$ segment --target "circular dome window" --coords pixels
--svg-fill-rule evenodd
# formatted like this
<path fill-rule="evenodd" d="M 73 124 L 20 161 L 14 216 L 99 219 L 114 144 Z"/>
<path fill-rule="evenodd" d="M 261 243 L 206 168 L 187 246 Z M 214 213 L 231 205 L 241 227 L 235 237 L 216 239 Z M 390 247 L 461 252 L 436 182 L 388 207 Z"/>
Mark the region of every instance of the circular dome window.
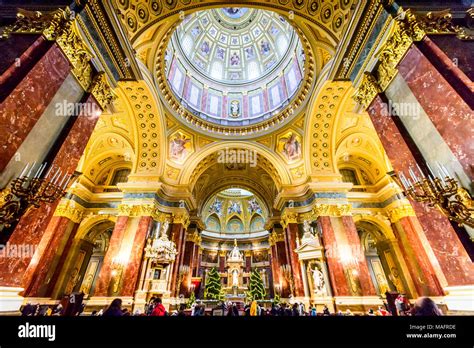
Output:
<path fill-rule="evenodd" d="M 169 41 L 165 57 L 164 70 L 168 84 L 179 105 L 204 124 L 208 124 L 226 127 L 242 127 L 254 125 L 270 120 L 289 105 L 301 86 L 304 76 L 305 54 L 299 37 L 292 25 L 277 13 L 257 9 L 227 7 L 197 12 L 186 17 L 174 31 Z"/>

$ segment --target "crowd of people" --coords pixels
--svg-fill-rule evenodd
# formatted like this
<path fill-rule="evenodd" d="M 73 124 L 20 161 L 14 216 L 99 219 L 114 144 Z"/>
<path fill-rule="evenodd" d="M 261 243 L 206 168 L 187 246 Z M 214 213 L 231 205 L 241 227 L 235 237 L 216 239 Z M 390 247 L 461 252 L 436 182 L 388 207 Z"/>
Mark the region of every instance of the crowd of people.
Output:
<path fill-rule="evenodd" d="M 335 313 L 331 313 L 328 307 L 324 306 L 322 311 L 318 312 L 316 306 L 312 305 L 307 309 L 303 303 L 279 303 L 281 304 L 272 303 L 270 307 L 266 307 L 256 301 L 247 304 L 241 308 L 236 302 L 222 302 L 211 310 L 206 311 L 206 305 L 201 302 L 194 302 L 189 309 L 185 304 L 180 304 L 178 309 L 168 312 L 159 297 L 152 297 L 145 307 L 144 311 L 136 310 L 133 314 L 126 308 L 122 307 L 122 300 L 118 298 L 114 299 L 109 306 L 98 311 L 93 311 L 90 315 L 107 317 L 126 316 L 202 316 L 209 315 L 232 316 L 285 316 L 289 317 L 308 316 L 349 316 L 360 315 L 360 313 L 354 314 L 349 308 L 344 311 L 339 310 Z M 375 310 L 371 308 L 364 314 L 368 316 L 390 316 L 394 315 L 403 316 L 439 316 L 443 314 L 433 300 L 427 297 L 420 297 L 412 307 L 403 296 L 396 299 L 395 304 L 395 309 L 396 313 L 392 313 L 386 306 L 380 306 Z M 53 316 L 68 315 L 63 312 L 61 304 L 54 306 L 27 304 L 21 310 L 22 316 Z M 82 315 L 84 307 L 83 305 L 80 312 L 74 315 Z M 214 310 L 219 310 L 219 314 L 215 314 Z"/>

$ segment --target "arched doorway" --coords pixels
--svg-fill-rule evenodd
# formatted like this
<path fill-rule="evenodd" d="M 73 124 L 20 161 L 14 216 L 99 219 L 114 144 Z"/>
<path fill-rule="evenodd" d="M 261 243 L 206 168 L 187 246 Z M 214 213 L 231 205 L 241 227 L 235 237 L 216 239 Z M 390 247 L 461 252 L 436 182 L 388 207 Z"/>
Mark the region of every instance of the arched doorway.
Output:
<path fill-rule="evenodd" d="M 71 252 L 66 261 L 63 269 L 63 273 L 57 286 L 56 297 L 60 298 L 64 295 L 68 295 L 75 292 L 83 292 L 87 299 L 94 291 L 95 285 L 107 251 L 114 226 L 114 221 L 106 220 L 95 224 L 74 242 L 75 247 L 71 248 Z"/>
<path fill-rule="evenodd" d="M 369 272 L 378 295 L 384 297 L 387 291 L 394 291 L 405 294 L 410 294 L 406 279 L 400 269 L 399 259 L 399 255 L 397 255 L 391 242 L 384 234 L 378 226 L 370 222 L 364 221 L 358 221 L 356 224 L 364 253 L 369 268 Z"/>

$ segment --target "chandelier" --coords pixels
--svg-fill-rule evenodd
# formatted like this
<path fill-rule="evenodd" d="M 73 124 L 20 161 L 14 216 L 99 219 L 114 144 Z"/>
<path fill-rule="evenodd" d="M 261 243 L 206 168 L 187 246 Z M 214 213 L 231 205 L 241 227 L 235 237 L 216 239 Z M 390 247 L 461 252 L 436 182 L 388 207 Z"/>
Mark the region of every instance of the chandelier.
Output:
<path fill-rule="evenodd" d="M 64 174 L 60 168 L 54 169 L 52 165 L 43 177 L 41 177 L 48 164 L 43 162 L 35 171 L 36 161 L 30 166 L 28 162 L 19 176 L 11 182 L 10 188 L 6 188 L 0 191 L 0 224 L 7 228 L 11 227 L 24 214 L 31 209 L 35 209 L 40 207 L 42 203 L 52 203 L 62 197 L 65 193 L 70 181 L 81 173 L 68 174 L 66 171 Z"/>
<path fill-rule="evenodd" d="M 151 240 L 149 240 L 147 245 L 145 248 L 145 257 L 149 258 L 157 263 L 164 264 L 168 264 L 174 261 L 176 257 L 177 253 L 175 243 L 169 240 L 167 234 L 169 224 L 170 223 L 166 221 L 163 225 L 161 230 L 161 234 L 159 238 Z"/>
<path fill-rule="evenodd" d="M 447 217 L 451 220 L 457 222 L 460 226 L 466 225 L 474 228 L 474 205 L 473 200 L 467 190 L 460 186 L 457 180 L 453 179 L 447 169 L 441 164 L 437 163 L 438 170 L 436 174 L 428 164 L 427 165 L 430 174 L 426 177 L 417 164 L 417 174 L 412 167 L 409 167 L 409 178 L 401 171 L 397 175 L 392 172 L 388 174 L 395 178 L 397 182 L 404 190 L 405 195 L 409 198 L 417 202 L 425 203 L 430 207 L 434 207 L 438 209 Z"/>

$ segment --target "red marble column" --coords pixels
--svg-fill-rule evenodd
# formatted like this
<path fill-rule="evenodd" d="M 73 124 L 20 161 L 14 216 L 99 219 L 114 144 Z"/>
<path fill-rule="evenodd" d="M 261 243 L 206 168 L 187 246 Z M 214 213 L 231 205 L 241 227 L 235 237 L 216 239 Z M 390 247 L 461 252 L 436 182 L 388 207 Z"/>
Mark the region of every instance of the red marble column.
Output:
<path fill-rule="evenodd" d="M 200 264 L 199 255 L 200 255 L 199 250 L 199 245 L 195 244 L 194 247 L 194 254 L 193 266 L 192 275 L 193 277 L 197 277 Z"/>
<path fill-rule="evenodd" d="M 152 217 L 148 216 L 144 216 L 140 218 L 137 230 L 136 230 L 133 242 L 133 246 L 131 250 L 129 259 L 124 272 L 122 287 L 121 292 L 120 291 L 121 296 L 133 296 L 135 291 L 136 286 L 140 275 L 140 267 L 142 263 L 142 259 L 145 247 L 146 237 L 151 226 L 153 222 Z"/>
<path fill-rule="evenodd" d="M 170 291 L 171 289 L 171 296 L 178 296 L 174 293 L 178 291 L 176 284 L 178 278 L 179 272 L 179 266 L 181 265 L 181 261 L 183 252 L 184 229 L 182 224 L 173 223 L 171 226 L 171 233 L 172 239 L 175 244 L 177 249 L 177 253 L 176 260 L 173 264 Z"/>
<path fill-rule="evenodd" d="M 219 260 L 219 272 L 223 273 L 224 271 L 225 273 L 225 264 L 226 258 L 225 253 L 223 253 L 220 251 L 218 256 Z"/>
<path fill-rule="evenodd" d="M 415 202 L 410 202 L 416 213 L 419 224 L 414 225 L 419 245 L 423 245 L 420 235 L 424 233 L 429 244 L 439 264 L 449 286 L 474 284 L 474 265 L 470 260 L 469 256 L 448 219 L 440 212 L 436 209 L 429 208 L 422 204 Z M 397 127 L 393 119 L 388 113 L 387 105 L 383 101 L 381 97 L 377 96 L 367 110 L 370 116 L 387 155 L 390 160 L 393 167 L 396 172 L 402 171 L 407 173 L 409 166 L 415 167 L 416 161 L 407 143 Z M 430 274 L 435 274 L 431 270 Z M 444 96 L 442 100 L 447 99 Z"/>
<path fill-rule="evenodd" d="M 338 244 L 336 238 L 336 236 L 331 223 L 330 217 L 324 216 L 320 216 L 317 222 L 319 225 L 322 232 L 322 237 L 326 255 L 329 276 L 334 296 L 352 296 L 344 271 L 344 268 L 338 253 Z"/>
<path fill-rule="evenodd" d="M 287 249 L 285 241 L 278 241 L 275 245 L 276 249 L 276 253 L 278 261 L 279 267 L 283 265 L 288 264 L 287 253 Z M 284 297 L 288 297 L 290 293 L 290 286 L 285 278 L 281 273 L 281 268 L 278 269 L 278 270 L 280 277 L 282 288 L 282 292 L 281 296 Z"/>
<path fill-rule="evenodd" d="M 183 283 L 183 288 L 182 292 L 186 298 L 189 294 L 189 287 L 191 283 L 192 270 L 193 264 L 194 242 L 192 241 L 185 241 L 183 264 L 189 266 L 189 270 L 188 274 L 184 276 Z"/>
<path fill-rule="evenodd" d="M 400 63 L 398 68 L 399 72 L 436 128 L 460 163 L 468 176 L 474 181 L 474 162 L 472 144 L 468 139 L 472 139 L 472 130 L 474 126 L 474 112 L 458 92 L 458 88 L 451 85 L 441 73 L 420 50 L 416 45 L 412 45 L 404 58 Z M 437 59 L 451 74 L 464 75 L 460 83 L 468 83 L 470 87 L 470 100 L 473 101 L 474 89 L 472 82 L 454 64 L 441 50 L 437 50 L 431 39 L 427 38 L 419 44 L 425 48 L 425 53 L 430 54 L 432 59 Z"/>
<path fill-rule="evenodd" d="M 251 270 L 251 254 L 249 255 L 245 255 L 245 270 L 246 272 L 250 272 Z"/>
<path fill-rule="evenodd" d="M 34 260 L 32 262 L 38 264 L 33 274 L 26 274 L 25 278 L 31 276 L 31 280 L 24 292 L 24 296 L 33 297 L 49 297 L 59 275 L 59 271 L 67 256 L 77 231 L 78 225 L 65 217 L 61 217 L 53 216 L 50 223 L 48 225 L 43 237 L 42 243 L 48 241 L 48 245 L 44 248 L 44 252 L 40 255 L 38 261 Z M 31 267 L 27 272 L 32 271 Z"/>
<path fill-rule="evenodd" d="M 429 260 L 429 258 L 417 234 L 418 233 L 417 228 L 419 226 L 416 217 L 402 217 L 397 223 L 393 224 L 394 230 L 400 242 L 400 248 L 409 267 L 409 271 L 413 280 L 416 289 L 419 296 L 443 296 L 443 291 L 439 282 L 434 273 L 434 270 Z"/>
<path fill-rule="evenodd" d="M 111 282 L 112 276 L 112 264 L 114 259 L 118 254 L 120 250 L 123 237 L 125 233 L 129 219 L 129 216 L 119 216 L 118 218 L 111 236 L 108 249 L 104 258 L 103 264 L 101 268 L 93 296 L 109 296 L 109 287 Z"/>
<path fill-rule="evenodd" d="M 273 285 L 280 285 L 280 265 L 277 252 L 277 248 L 276 243 L 275 244 L 271 246 L 271 263 L 270 261 L 271 266 L 273 282 Z"/>
<path fill-rule="evenodd" d="M 298 247 L 296 243 L 298 236 L 298 225 L 295 223 L 291 223 L 285 228 L 286 232 L 287 244 L 288 249 L 289 261 L 292 269 L 294 281 L 294 286 L 295 296 L 300 297 L 304 296 L 304 287 L 302 279 L 302 273 L 298 256 L 294 250 Z"/>
<path fill-rule="evenodd" d="M 0 139 L 0 171 L 2 171 L 16 152 L 31 130 L 41 116 L 68 75 L 70 71 L 70 67 L 69 63 L 57 45 L 53 44 L 45 53 L 0 104 L 0 128 L 2 131 L 2 136 Z M 10 69 L 5 72 L 1 78 L 6 82 L 12 78 L 11 76 L 15 72 Z M 26 60 L 31 52 L 27 51 L 24 58 Z"/>
<path fill-rule="evenodd" d="M 357 260 L 358 274 L 359 279 L 363 296 L 376 296 L 376 291 L 371 279 L 368 266 L 366 260 L 361 242 L 352 216 L 343 216 L 341 217 L 344 228 L 345 235 L 349 243 L 349 245 L 353 246 L 352 251 L 353 257 Z"/>
<path fill-rule="evenodd" d="M 63 240 L 52 233 L 44 233 L 47 231 L 53 231 L 57 229 L 57 220 L 52 221 L 53 214 L 59 201 L 53 203 L 41 205 L 39 209 L 34 209 L 22 216 L 9 239 L 8 243 L 12 245 L 25 245 L 36 247 L 35 255 L 32 263 L 30 258 L 23 258 L 19 259 L 5 258 L 0 258 L 0 285 L 5 286 L 13 286 L 22 287 L 28 289 L 38 266 L 45 267 L 39 262 L 40 255 L 43 255 L 47 249 L 57 249 L 58 245 L 52 243 L 54 236 L 56 243 Z M 86 107 L 78 117 L 55 155 L 53 162 L 53 166 L 61 168 L 62 173 L 73 173 L 85 148 L 99 116 L 98 114 L 87 114 L 86 112 L 99 109 L 95 101 L 91 95 L 85 103 L 94 104 L 95 107 Z M 51 221 L 52 226 L 48 227 Z"/>

